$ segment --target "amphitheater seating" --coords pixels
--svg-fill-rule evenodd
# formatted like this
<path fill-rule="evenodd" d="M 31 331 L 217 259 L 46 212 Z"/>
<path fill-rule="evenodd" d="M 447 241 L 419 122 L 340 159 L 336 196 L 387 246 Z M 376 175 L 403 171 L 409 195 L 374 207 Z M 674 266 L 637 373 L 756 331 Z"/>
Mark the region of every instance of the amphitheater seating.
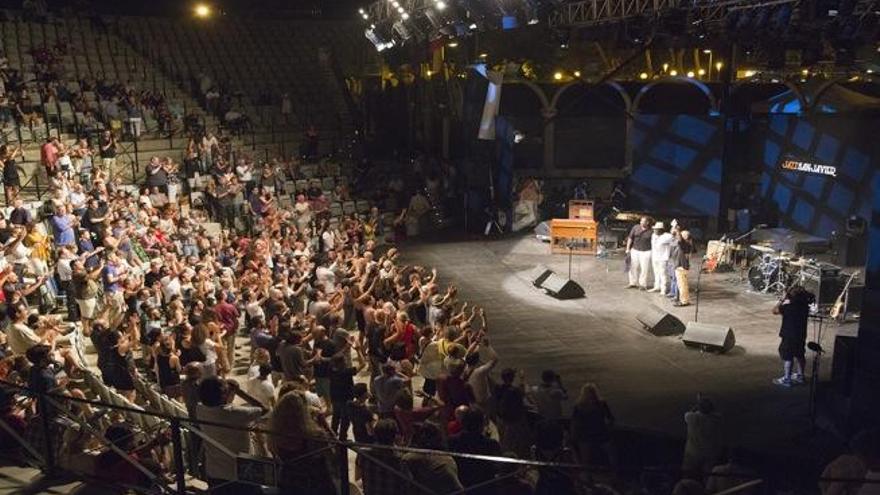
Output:
<path fill-rule="evenodd" d="M 177 77 L 188 80 L 197 79 L 203 74 L 210 76 L 212 81 L 227 85 L 230 93 L 245 96 L 236 100 L 242 111 L 264 125 L 282 124 L 278 99 L 282 93 L 288 93 L 298 118 L 297 127 L 313 122 L 323 129 L 338 129 L 337 117 L 341 115 L 344 125 L 351 126 L 340 88 L 327 97 L 327 88 L 338 85 L 327 64 L 323 64 L 319 56 L 320 47 L 331 47 L 338 60 L 350 69 L 358 64 L 375 60 L 355 23 L 298 23 L 257 20 L 216 20 L 208 24 L 198 24 L 188 21 L 155 18 L 149 19 L 123 17 L 118 19 L 120 30 L 130 34 L 130 41 Z M 260 94 L 269 94 L 274 97 L 268 108 L 257 105 Z"/>

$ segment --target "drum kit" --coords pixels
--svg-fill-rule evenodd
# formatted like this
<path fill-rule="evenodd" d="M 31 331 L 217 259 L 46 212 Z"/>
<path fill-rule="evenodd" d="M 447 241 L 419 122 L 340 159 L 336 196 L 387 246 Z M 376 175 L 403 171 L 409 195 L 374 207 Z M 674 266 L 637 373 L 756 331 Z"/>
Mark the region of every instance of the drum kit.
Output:
<path fill-rule="evenodd" d="M 779 294 L 784 292 L 795 282 L 803 282 L 804 270 L 814 262 L 810 260 L 802 258 L 795 259 L 791 253 L 781 252 L 765 245 L 753 244 L 748 247 L 759 256 L 757 263 L 751 265 L 748 269 L 747 275 L 749 283 L 753 290 L 764 293 L 774 293 Z"/>

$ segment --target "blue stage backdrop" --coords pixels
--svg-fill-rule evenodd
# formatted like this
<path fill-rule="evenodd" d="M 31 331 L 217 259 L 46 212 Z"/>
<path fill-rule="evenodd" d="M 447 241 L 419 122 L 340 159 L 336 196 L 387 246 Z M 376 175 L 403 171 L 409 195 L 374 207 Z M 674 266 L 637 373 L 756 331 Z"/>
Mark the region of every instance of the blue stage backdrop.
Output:
<path fill-rule="evenodd" d="M 834 231 L 841 232 L 849 215 L 857 215 L 869 220 L 871 213 L 871 199 L 879 178 L 877 156 L 876 120 L 830 115 L 819 115 L 808 117 L 793 115 L 768 115 L 765 130 L 756 125 L 756 132 L 765 136 L 755 144 L 761 147 L 763 166 L 761 190 L 765 202 L 776 209 L 775 215 L 781 226 L 827 238 Z"/>
<path fill-rule="evenodd" d="M 723 144 L 722 119 L 717 116 L 687 115 L 650 115 L 640 114 L 635 117 L 630 133 L 628 144 L 631 148 L 633 169 L 629 184 L 631 206 L 637 209 L 667 215 L 688 215 L 718 217 L 722 179 L 722 156 Z"/>

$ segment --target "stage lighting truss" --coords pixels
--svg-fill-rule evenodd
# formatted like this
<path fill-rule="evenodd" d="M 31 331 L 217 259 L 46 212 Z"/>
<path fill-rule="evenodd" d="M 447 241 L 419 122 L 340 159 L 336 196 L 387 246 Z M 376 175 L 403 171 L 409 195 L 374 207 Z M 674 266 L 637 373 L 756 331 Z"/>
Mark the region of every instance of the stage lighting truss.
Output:
<path fill-rule="evenodd" d="M 619 22 L 636 17 L 661 17 L 665 14 L 679 10 L 687 11 L 691 25 L 704 26 L 722 21 L 730 11 L 759 8 L 798 2 L 798 0 L 730 0 L 725 1 L 707 0 L 578 0 L 562 4 L 549 15 L 549 24 L 553 27 L 586 27 L 609 23 Z"/>
<path fill-rule="evenodd" d="M 466 8 L 468 0 L 378 0 L 364 9 L 358 11 L 365 21 L 375 25 L 390 25 L 393 32 L 393 37 L 399 45 L 413 39 L 434 39 L 444 36 L 455 37 L 468 35 L 473 29 L 469 28 L 475 22 Z"/>

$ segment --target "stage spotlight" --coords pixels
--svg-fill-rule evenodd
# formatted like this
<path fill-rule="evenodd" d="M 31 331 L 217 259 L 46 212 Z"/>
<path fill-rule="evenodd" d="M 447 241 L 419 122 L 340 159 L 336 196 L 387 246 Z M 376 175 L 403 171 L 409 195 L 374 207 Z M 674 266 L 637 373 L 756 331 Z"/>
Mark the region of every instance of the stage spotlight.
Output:
<path fill-rule="evenodd" d="M 874 70 L 869 68 L 864 71 L 868 74 L 873 74 Z"/>
<path fill-rule="evenodd" d="M 706 74 L 706 70 L 704 69 L 699 69 L 697 72 L 698 75 L 700 76 L 704 76 Z"/>
<path fill-rule="evenodd" d="M 688 78 L 694 78 L 695 74 L 693 71 L 688 71 L 686 75 L 687 75 Z"/>
<path fill-rule="evenodd" d="M 553 76 L 554 80 L 559 81 L 563 79 L 563 73 L 558 71 L 556 72 L 555 72 Z"/>
<path fill-rule="evenodd" d="M 648 75 L 646 72 L 642 72 L 639 76 L 640 79 L 643 80 L 647 80 L 649 76 Z"/>
<path fill-rule="evenodd" d="M 435 3 L 435 8 L 439 11 L 444 11 L 447 5 L 443 0 L 437 0 Z"/>
<path fill-rule="evenodd" d="M 723 62 L 720 61 L 715 64 L 715 66 L 716 70 L 720 71 L 723 67 Z"/>
<path fill-rule="evenodd" d="M 477 29 L 478 27 L 479 26 L 475 23 L 471 23 L 468 27 L 472 31 Z"/>
<path fill-rule="evenodd" d="M 196 4 L 193 11 L 195 16 L 199 18 L 207 18 L 211 16 L 212 10 L 210 6 L 206 4 Z"/>
<path fill-rule="evenodd" d="M 488 57 L 488 53 L 481 53 L 480 55 L 479 53 L 479 58 L 484 59 L 486 59 Z"/>
<path fill-rule="evenodd" d="M 703 52 L 705 54 L 712 54 L 712 50 L 710 49 L 704 49 Z"/>
<path fill-rule="evenodd" d="M 454 41 L 450 42 L 446 45 L 450 48 L 454 48 L 458 47 L 458 42 Z"/>
<path fill-rule="evenodd" d="M 756 73 L 756 71 L 752 70 L 747 70 L 744 72 L 744 76 L 747 78 L 753 77 Z"/>
<path fill-rule="evenodd" d="M 670 76 L 676 77 L 678 74 L 677 70 L 674 70 L 674 69 L 669 72 Z"/>
<path fill-rule="evenodd" d="M 575 77 L 580 78 L 581 76 L 581 72 L 579 71 L 574 71 L 574 73 L 573 73 Z"/>
<path fill-rule="evenodd" d="M 807 69 L 802 69 L 801 74 L 804 76 L 808 76 L 809 74 L 809 70 Z"/>
<path fill-rule="evenodd" d="M 664 72 L 668 72 L 669 66 L 669 64 L 668 63 L 664 63 L 662 66 Z"/>

